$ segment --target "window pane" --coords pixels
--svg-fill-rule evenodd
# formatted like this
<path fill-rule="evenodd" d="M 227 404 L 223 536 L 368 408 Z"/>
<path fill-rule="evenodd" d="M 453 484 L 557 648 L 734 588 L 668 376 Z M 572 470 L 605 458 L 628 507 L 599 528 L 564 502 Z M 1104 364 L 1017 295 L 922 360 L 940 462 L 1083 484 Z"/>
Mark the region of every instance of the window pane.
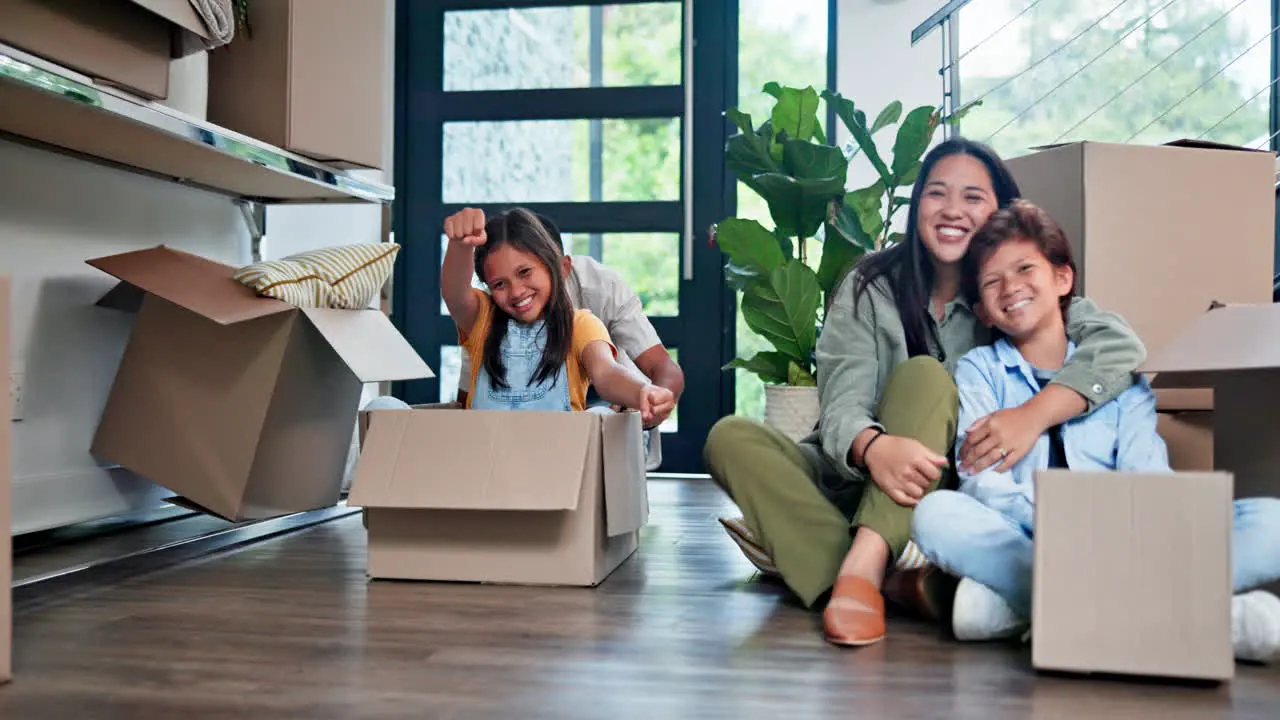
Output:
<path fill-rule="evenodd" d="M 826 87 L 828 13 L 826 0 L 789 0 L 786 13 L 778 13 L 775 0 L 740 0 L 739 21 L 739 107 L 752 115 L 757 125 L 767 118 L 775 100 L 761 91 L 766 82 L 775 81 L 784 86 L 801 87 L 813 86 L 818 91 Z M 760 419 L 764 417 L 764 388 L 757 375 L 735 369 L 735 414 Z M 767 205 L 761 197 L 739 182 L 737 188 L 737 217 L 755 219 L 768 228 L 774 227 Z M 736 318 L 736 352 L 738 357 L 750 357 L 760 351 L 773 349 L 770 344 L 747 327 L 739 307 Z M 818 119 L 826 131 L 826 104 L 819 105 Z M 819 252 L 812 252 L 816 263 Z"/>
<path fill-rule="evenodd" d="M 1271 3 L 1266 0 L 1207 0 L 1159 4 L 1126 3 L 1108 13 L 1108 7 L 1068 0 L 1005 0 L 983 4 L 981 10 L 965 9 L 960 20 L 961 102 L 984 100 L 962 122 L 963 135 L 987 142 L 1007 158 L 1024 154 L 1037 145 L 1083 140 L 1154 145 L 1186 137 L 1265 149 L 1269 136 Z"/>
<path fill-rule="evenodd" d="M 682 15 L 680 2 L 656 2 L 639 4 L 446 12 L 445 16 L 444 83 L 445 91 L 465 91 L 663 85 L 678 85 L 681 80 Z M 593 54 L 593 39 L 599 41 Z"/>
<path fill-rule="evenodd" d="M 651 316 L 673 316 L 678 314 L 680 245 L 678 233 L 618 233 L 597 235 L 565 233 L 563 238 L 572 255 L 592 256 L 620 274 L 629 287 L 640 297 L 645 314 Z"/>
<path fill-rule="evenodd" d="M 676 118 L 646 118 L 642 119 L 463 122 L 445 123 L 443 143 L 443 203 L 502 203 L 622 201 L 678 201 L 680 188 L 680 120 Z M 592 191 L 590 171 L 594 160 L 600 167 L 599 187 Z M 602 138 L 593 157 L 591 124 L 597 124 Z"/>
<path fill-rule="evenodd" d="M 678 416 L 679 410 L 679 402 L 666 421 L 662 423 L 659 427 L 660 432 L 665 434 L 678 432 L 679 428 Z M 669 354 L 676 363 L 679 363 L 678 354 L 678 348 L 667 348 Z"/>
<path fill-rule="evenodd" d="M 461 349 L 457 346 L 442 346 L 440 352 L 440 370 L 438 374 L 439 386 L 439 402 L 454 402 L 457 398 L 461 367 Z"/>

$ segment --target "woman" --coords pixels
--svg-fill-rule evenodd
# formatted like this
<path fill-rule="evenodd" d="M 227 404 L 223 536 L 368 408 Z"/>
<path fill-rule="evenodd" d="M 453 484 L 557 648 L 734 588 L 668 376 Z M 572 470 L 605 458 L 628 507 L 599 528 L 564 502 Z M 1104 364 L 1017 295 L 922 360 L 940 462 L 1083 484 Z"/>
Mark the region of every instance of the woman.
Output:
<path fill-rule="evenodd" d="M 1002 161 L 985 145 L 954 137 L 927 153 L 912 194 L 905 239 L 895 247 L 866 256 L 835 292 L 816 351 L 821 414 L 817 431 L 798 445 L 771 428 L 741 417 L 723 418 L 710 432 L 703 455 L 710 473 L 741 509 L 745 526 L 789 588 L 810 608 L 830 590 L 823 618 L 825 636 L 833 644 L 855 646 L 875 643 L 885 636 L 883 586 L 888 568 L 900 561 L 910 539 L 912 509 L 921 498 L 953 475 L 950 458 L 956 431 L 958 400 L 952 373 L 960 355 L 991 340 L 961 292 L 961 262 L 973 234 L 994 211 L 1017 198 L 1021 191 Z M 1133 383 L 1133 373 L 1146 356 L 1141 342 L 1122 319 L 1079 297 L 1071 304 L 1067 331 L 1079 348 L 1050 386 L 1025 405 L 986 416 L 975 423 L 955 457 L 965 469 L 1009 468 L 1021 458 L 1044 430 L 1110 401 Z M 929 568 L 897 576 L 905 601 L 936 618 L 948 612 L 942 574 Z"/>

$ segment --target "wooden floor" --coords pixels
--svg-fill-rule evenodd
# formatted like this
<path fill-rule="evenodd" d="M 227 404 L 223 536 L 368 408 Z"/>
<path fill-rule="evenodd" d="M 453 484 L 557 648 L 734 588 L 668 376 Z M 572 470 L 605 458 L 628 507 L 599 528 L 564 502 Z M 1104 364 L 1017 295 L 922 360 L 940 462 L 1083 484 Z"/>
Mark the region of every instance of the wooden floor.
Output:
<path fill-rule="evenodd" d="M 243 549 L 20 609 L 15 618 L 15 681 L 0 689 L 0 718 L 31 720 L 81 718 L 478 718 L 983 718 L 1197 718 L 1280 718 L 1280 668 L 1242 667 L 1231 685 L 1199 688 L 1034 675 L 1025 647 L 954 644 L 926 625 L 895 620 L 886 643 L 860 650 L 838 650 L 822 642 L 815 616 L 795 606 L 777 585 L 757 578 L 713 518 L 731 509 L 706 481 L 653 481 L 651 487 L 652 516 L 639 552 L 596 590 L 365 581 L 363 528 L 358 517 L 349 517 Z"/>

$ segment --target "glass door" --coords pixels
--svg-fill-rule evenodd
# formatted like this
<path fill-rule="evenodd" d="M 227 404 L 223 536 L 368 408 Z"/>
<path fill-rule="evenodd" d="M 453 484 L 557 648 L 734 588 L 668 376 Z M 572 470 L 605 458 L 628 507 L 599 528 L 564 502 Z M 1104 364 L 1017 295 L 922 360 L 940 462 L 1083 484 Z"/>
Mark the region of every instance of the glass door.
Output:
<path fill-rule="evenodd" d="M 730 213 L 733 189 L 722 159 L 728 127 L 722 113 L 736 95 L 736 1 L 698 0 L 697 5 L 672 0 L 599 4 L 541 0 L 536 2 L 447 0 L 439 3 L 398 3 L 396 155 L 396 235 L 403 246 L 392 314 L 407 338 L 438 372 L 439 379 L 403 383 L 396 392 L 410 403 L 449 401 L 456 397 L 460 359 L 455 330 L 438 294 L 444 217 L 468 205 L 494 212 L 519 204 L 553 218 L 562 230 L 567 253 L 592 256 L 620 274 L 637 294 L 663 342 L 685 371 L 686 389 L 675 414 L 662 428 L 663 472 L 701 472 L 700 448 L 712 423 L 732 408 L 732 376 L 719 369 L 731 356 L 732 301 L 723 282 L 719 252 L 707 242 L 707 228 Z"/>

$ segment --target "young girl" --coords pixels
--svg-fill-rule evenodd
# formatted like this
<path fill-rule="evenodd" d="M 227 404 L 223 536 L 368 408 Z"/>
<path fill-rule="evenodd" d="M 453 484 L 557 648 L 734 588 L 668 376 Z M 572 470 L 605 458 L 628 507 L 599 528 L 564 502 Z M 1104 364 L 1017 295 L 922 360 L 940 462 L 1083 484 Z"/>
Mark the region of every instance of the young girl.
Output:
<path fill-rule="evenodd" d="M 1155 395 L 1145 377 L 1086 417 L 1073 419 L 1038 436 L 1029 453 L 1009 469 L 961 470 L 959 491 L 939 490 L 921 500 L 912 519 L 915 539 L 924 555 L 939 567 L 962 579 L 955 597 L 952 621 L 958 639 L 975 640 L 1014 636 L 1026 629 L 1031 612 L 1035 471 L 1054 467 L 1085 471 L 1170 472 L 1165 443 L 1157 432 Z M 965 263 L 966 295 L 972 298 L 980 320 L 1003 335 L 993 344 L 972 350 L 959 359 L 955 374 L 959 395 L 959 442 L 963 442 L 966 428 L 980 417 L 999 410 L 1017 408 L 1032 400 L 1078 351 L 1066 332 L 1066 313 L 1074 291 L 1075 269 L 1069 244 L 1061 229 L 1043 210 L 1023 200 L 993 215 L 971 241 Z M 1280 578 L 1280 501 L 1272 497 L 1235 500 L 1232 546 L 1235 592 L 1241 593 Z M 1237 595 L 1233 604 L 1233 640 L 1239 659 L 1270 661 L 1280 649 L 1280 599 L 1263 590 Z"/>
<path fill-rule="evenodd" d="M 615 405 L 638 410 L 646 427 L 662 421 L 675 406 L 671 391 L 655 385 L 615 361 L 616 352 L 604 325 L 589 310 L 574 311 L 564 282 L 569 263 L 537 217 L 528 210 L 517 208 L 485 221 L 482 210 L 469 209 L 446 219 L 445 232 L 449 242 L 442 267 L 441 294 L 457 327 L 462 348 L 470 360 L 467 407 L 479 409 L 585 411 L 587 390 L 593 384 L 602 398 Z M 489 294 L 471 286 L 472 270 L 490 289 Z"/>
<path fill-rule="evenodd" d="M 972 235 L 990 215 L 1021 194 L 1008 169 L 988 147 L 958 137 L 939 144 L 925 156 L 912 193 L 905 239 L 893 248 L 867 256 L 834 294 L 816 351 L 821 413 L 818 432 L 798 444 L 761 423 L 738 417 L 724 419 L 712 429 L 704 453 L 710 473 L 743 511 L 744 548 L 752 541 L 807 607 L 831 591 L 822 619 L 826 638 L 837 645 L 865 645 L 879 641 L 886 634 L 882 588 L 888 569 L 897 568 L 898 599 L 934 618 L 944 614 L 948 591 L 944 574 L 917 566 L 914 553 L 907 552 L 913 506 L 951 473 L 949 459 L 957 428 L 957 395 L 951 373 L 959 356 L 990 339 L 960 290 L 962 260 Z M 1037 399 L 1017 409 L 1003 410 L 977 421 L 956 453 L 958 461 L 979 470 L 995 465 L 1003 469 L 1020 459 L 1044 430 L 1108 401 L 1132 383 L 1132 373 L 1146 356 L 1142 344 L 1122 320 L 1081 298 L 1071 305 L 1067 332 L 1081 345 L 1074 358 Z"/>

